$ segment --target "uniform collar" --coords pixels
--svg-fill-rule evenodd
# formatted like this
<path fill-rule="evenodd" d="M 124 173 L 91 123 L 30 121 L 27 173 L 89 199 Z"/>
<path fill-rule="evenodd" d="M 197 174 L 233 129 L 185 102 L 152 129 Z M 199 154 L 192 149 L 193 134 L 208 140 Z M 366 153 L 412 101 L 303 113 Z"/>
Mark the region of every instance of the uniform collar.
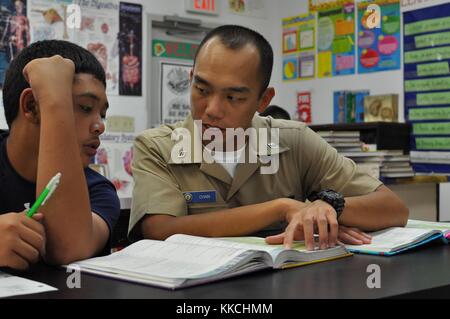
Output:
<path fill-rule="evenodd" d="M 232 178 L 221 164 L 213 162 L 212 158 L 203 157 L 204 154 L 209 155 L 209 151 L 203 154 L 203 146 L 201 140 L 201 132 L 194 124 L 194 120 L 190 114 L 179 127 L 187 133 L 189 132 L 188 139 L 190 143 L 185 144 L 185 149 L 180 147 L 171 153 L 178 158 L 169 157 L 168 162 L 171 165 L 176 165 L 199 164 L 199 168 L 202 172 L 223 182 L 231 186 L 227 195 L 227 201 L 231 198 L 254 173 L 260 168 L 263 163 L 267 163 L 267 157 L 273 155 L 280 154 L 289 150 L 288 146 L 284 145 L 279 137 L 277 142 L 272 139 L 276 136 L 273 135 L 280 131 L 270 125 L 270 119 L 260 117 L 256 114 L 252 120 L 252 128 L 254 128 L 256 133 L 256 139 L 253 139 L 253 143 L 247 143 L 245 150 L 245 158 L 255 160 L 248 163 L 239 163 L 236 168 L 235 176 Z M 258 129 L 266 129 L 262 135 L 267 134 L 263 144 L 258 133 Z M 173 141 L 175 146 L 180 141 Z M 261 157 L 265 157 L 264 161 Z"/>
<path fill-rule="evenodd" d="M 250 140 L 251 142 L 246 144 L 246 152 L 247 156 L 252 151 L 252 155 L 261 156 L 268 156 L 282 153 L 290 149 L 289 147 L 282 142 L 279 137 L 277 139 L 275 134 L 279 134 L 279 129 L 271 127 L 269 119 L 258 116 L 256 113 L 252 120 L 252 128 L 256 134 L 256 138 Z M 187 133 L 186 136 L 190 142 L 185 144 L 188 147 L 184 148 L 179 147 L 174 149 L 176 152 L 168 158 L 168 164 L 192 164 L 211 163 L 213 159 L 209 158 L 203 159 L 203 147 L 201 139 L 201 128 L 197 128 L 191 114 L 190 114 L 178 128 Z M 264 133 L 260 135 L 257 133 L 262 129 Z M 174 142 L 174 146 L 181 141 L 179 140 Z M 260 137 L 264 137 L 264 143 L 260 138 Z"/>

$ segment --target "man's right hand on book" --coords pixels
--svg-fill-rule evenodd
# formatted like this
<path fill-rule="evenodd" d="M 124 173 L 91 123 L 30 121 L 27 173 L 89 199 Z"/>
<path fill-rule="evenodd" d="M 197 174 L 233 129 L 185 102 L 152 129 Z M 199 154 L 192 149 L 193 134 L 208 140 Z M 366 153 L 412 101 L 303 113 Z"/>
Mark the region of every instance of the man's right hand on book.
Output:
<path fill-rule="evenodd" d="M 286 199 L 283 211 L 285 218 L 289 223 L 284 232 L 274 236 L 270 236 L 266 238 L 266 242 L 270 244 L 279 244 L 283 243 L 286 249 L 291 249 L 294 240 L 304 240 L 307 250 L 314 250 L 315 244 L 314 234 L 317 230 L 319 234 L 319 245 L 320 249 L 325 249 L 336 246 L 338 235 L 338 224 L 335 211 L 333 207 L 324 201 L 318 200 L 311 203 L 305 203 L 292 199 Z"/>
<path fill-rule="evenodd" d="M 0 233 L 2 237 L 2 241 L 0 247 L 0 267 L 9 267 L 14 269 L 23 270 L 27 269 L 30 265 L 39 261 L 39 257 L 45 255 L 45 232 L 44 227 L 40 222 L 43 218 L 43 214 L 37 213 L 31 218 L 27 217 L 25 212 L 20 213 L 11 213 L 0 215 Z"/>

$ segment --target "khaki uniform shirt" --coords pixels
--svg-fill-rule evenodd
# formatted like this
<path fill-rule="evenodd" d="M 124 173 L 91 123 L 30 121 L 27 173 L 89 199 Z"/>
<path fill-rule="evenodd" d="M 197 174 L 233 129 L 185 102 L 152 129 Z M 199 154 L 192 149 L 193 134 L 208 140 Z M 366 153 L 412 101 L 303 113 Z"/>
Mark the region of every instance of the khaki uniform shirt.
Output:
<path fill-rule="evenodd" d="M 267 142 L 260 138 L 254 143 L 247 143 L 245 152 L 248 162 L 237 164 L 234 179 L 227 172 L 220 163 L 213 163 L 203 156 L 200 134 L 194 131 L 194 122 L 191 116 L 178 123 L 144 131 L 135 139 L 132 169 L 135 182 L 129 227 L 130 238 L 136 239 L 141 237 L 139 228 L 134 226 L 147 214 L 163 214 L 179 216 L 209 212 L 264 202 L 280 198 L 294 198 L 303 202 L 312 192 L 329 188 L 342 193 L 347 197 L 367 194 L 377 189 L 382 183 L 378 180 L 360 171 L 353 161 L 340 155 L 317 134 L 301 122 L 281 120 L 255 115 L 252 121 L 252 128 L 279 132 L 277 142 L 273 133 Z M 172 140 L 172 136 L 181 130 L 191 134 L 190 145 L 181 146 L 181 140 Z M 278 223 L 269 228 L 279 231 L 284 231 L 285 223 Z M 278 169 L 273 173 L 270 165 L 275 168 L 275 158 L 278 158 Z M 251 153 L 256 160 L 252 160 Z"/>

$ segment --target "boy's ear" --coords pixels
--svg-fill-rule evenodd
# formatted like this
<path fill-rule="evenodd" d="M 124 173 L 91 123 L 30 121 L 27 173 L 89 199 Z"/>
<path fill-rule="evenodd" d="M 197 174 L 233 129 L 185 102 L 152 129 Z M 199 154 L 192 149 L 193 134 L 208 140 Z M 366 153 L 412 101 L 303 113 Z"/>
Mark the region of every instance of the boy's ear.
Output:
<path fill-rule="evenodd" d="M 25 119 L 34 124 L 39 124 L 40 122 L 38 105 L 33 95 L 32 89 L 31 88 L 27 88 L 22 91 L 22 92 L 20 96 L 19 103 L 19 108 L 23 115 Z"/>

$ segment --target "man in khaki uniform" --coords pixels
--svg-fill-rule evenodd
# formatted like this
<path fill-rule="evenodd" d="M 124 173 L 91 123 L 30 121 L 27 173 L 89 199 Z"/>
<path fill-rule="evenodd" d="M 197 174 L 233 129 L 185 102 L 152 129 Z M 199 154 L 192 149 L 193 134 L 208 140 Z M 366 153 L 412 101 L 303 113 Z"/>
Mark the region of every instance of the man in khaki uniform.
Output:
<path fill-rule="evenodd" d="M 294 240 L 304 240 L 308 249 L 314 249 L 314 232 L 319 233 L 320 249 L 334 246 L 338 240 L 359 245 L 371 241 L 366 235 L 354 227 L 369 231 L 392 226 L 402 226 L 407 222 L 408 210 L 399 198 L 377 180 L 359 171 L 354 162 L 341 156 L 321 138 L 302 123 L 261 117 L 254 113 L 264 111 L 274 95 L 274 89 L 269 87 L 273 60 L 272 49 L 265 39 L 254 31 L 239 26 L 222 26 L 209 33 L 199 46 L 191 75 L 191 114 L 184 122 L 145 131 L 136 139 L 132 169 L 135 183 L 129 230 L 130 238 L 164 239 L 173 234 L 180 233 L 203 236 L 241 236 L 263 231 L 276 235 L 267 238 L 268 243 L 283 243 L 289 248 Z M 345 207 L 341 214 L 341 208 L 321 199 L 305 202 L 309 195 L 329 188 L 345 196 Z M 209 134 L 223 134 L 226 142 L 237 141 L 229 153 L 210 148 Z M 247 137 L 239 143 L 239 139 L 230 134 L 229 129 L 255 130 L 256 138 Z"/>

